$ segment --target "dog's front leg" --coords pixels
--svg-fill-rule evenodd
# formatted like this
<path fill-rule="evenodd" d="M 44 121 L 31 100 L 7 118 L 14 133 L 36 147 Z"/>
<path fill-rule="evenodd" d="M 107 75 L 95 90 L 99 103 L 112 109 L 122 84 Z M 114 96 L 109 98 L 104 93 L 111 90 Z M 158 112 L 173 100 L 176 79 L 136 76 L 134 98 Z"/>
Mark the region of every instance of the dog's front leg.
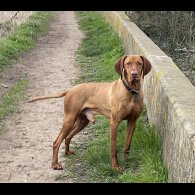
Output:
<path fill-rule="evenodd" d="M 127 122 L 127 125 L 125 137 L 124 152 L 126 159 L 127 157 L 127 156 L 129 153 L 130 146 L 132 138 L 136 123 L 136 120 L 131 118 L 129 118 Z"/>
<path fill-rule="evenodd" d="M 111 160 L 112 168 L 116 170 L 122 170 L 122 168 L 118 165 L 117 154 L 117 128 L 119 123 L 114 120 L 113 119 L 111 116 L 110 123 L 110 156 Z"/>

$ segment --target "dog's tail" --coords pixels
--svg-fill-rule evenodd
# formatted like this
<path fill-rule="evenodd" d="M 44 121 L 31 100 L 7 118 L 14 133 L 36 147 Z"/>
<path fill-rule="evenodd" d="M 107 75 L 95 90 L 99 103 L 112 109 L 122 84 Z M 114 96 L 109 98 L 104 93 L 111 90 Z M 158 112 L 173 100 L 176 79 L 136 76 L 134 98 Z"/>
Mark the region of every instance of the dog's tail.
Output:
<path fill-rule="evenodd" d="M 30 100 L 28 101 L 29 103 L 32 102 L 39 100 L 47 99 L 54 98 L 59 98 L 64 96 L 71 90 L 69 89 L 65 90 L 64 92 L 50 95 L 46 96 L 42 96 L 34 97 Z"/>

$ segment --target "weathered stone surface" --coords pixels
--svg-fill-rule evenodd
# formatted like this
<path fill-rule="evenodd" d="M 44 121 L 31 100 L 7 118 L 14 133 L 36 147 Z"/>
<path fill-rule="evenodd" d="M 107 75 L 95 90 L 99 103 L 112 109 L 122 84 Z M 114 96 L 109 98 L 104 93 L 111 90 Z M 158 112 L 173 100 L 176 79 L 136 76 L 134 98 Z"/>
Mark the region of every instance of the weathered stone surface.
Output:
<path fill-rule="evenodd" d="M 101 13 L 119 35 L 123 43 L 126 54 L 137 54 L 144 55 L 151 63 L 153 68 L 151 72 L 145 77 L 143 89 L 144 89 L 145 101 L 146 106 L 150 123 L 155 125 L 158 131 L 162 141 L 163 151 L 163 158 L 169 172 L 168 181 L 171 182 L 195 182 L 195 88 L 171 59 L 132 22 L 130 20 L 123 12 L 107 11 L 102 11 Z"/>

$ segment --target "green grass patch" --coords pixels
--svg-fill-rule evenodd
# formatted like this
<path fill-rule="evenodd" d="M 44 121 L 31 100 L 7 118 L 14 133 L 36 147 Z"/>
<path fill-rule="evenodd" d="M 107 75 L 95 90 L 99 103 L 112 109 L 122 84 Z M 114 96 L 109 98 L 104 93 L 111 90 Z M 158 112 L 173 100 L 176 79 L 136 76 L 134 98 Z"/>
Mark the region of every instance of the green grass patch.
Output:
<path fill-rule="evenodd" d="M 30 16 L 26 22 L 22 24 L 12 33 L 7 37 L 1 40 L 0 43 L 0 68 L 2 68 L 9 64 L 13 58 L 17 56 L 28 49 L 33 47 L 36 39 L 40 33 L 44 31 L 47 28 L 49 20 L 51 16 L 51 12 L 35 12 Z"/>
<path fill-rule="evenodd" d="M 118 132 L 118 139 L 117 143 L 118 153 L 118 159 L 120 164 L 124 169 L 124 171 L 120 173 L 111 169 L 110 162 L 109 154 L 110 150 L 109 141 L 109 122 L 102 116 L 97 116 L 97 124 L 93 126 L 94 137 L 93 141 L 89 143 L 88 147 L 81 153 L 79 157 L 88 169 L 87 175 L 95 179 L 98 178 L 105 182 L 125 182 L 142 183 L 149 182 L 147 183 L 156 182 L 167 182 L 167 172 L 163 164 L 162 160 L 162 156 L 160 142 L 156 133 L 155 129 L 148 124 L 143 121 L 146 115 L 146 110 L 144 110 L 137 122 L 137 124 L 133 138 L 130 151 L 129 158 L 125 159 L 123 154 L 124 134 L 124 130 L 126 126 L 126 122 L 122 122 L 119 127 Z"/>
<path fill-rule="evenodd" d="M 79 23 L 81 30 L 85 32 L 85 37 L 78 51 L 78 56 L 79 58 L 78 65 L 81 70 L 80 77 L 74 82 L 77 83 L 92 81 L 96 81 L 100 82 L 107 81 L 112 81 L 118 78 L 118 76 L 114 70 L 113 66 L 116 61 L 119 57 L 124 54 L 120 41 L 117 34 L 104 22 L 104 19 L 93 12 L 77 12 L 77 14 L 81 19 Z"/>
<path fill-rule="evenodd" d="M 0 104 L 0 122 L 9 114 L 15 111 L 17 107 L 18 103 L 24 95 L 24 92 L 27 84 L 27 80 L 26 78 L 22 78 L 7 91 L 4 95 Z"/>
<path fill-rule="evenodd" d="M 117 146 L 118 150 L 118 158 L 119 162 L 124 168 L 124 172 L 118 172 L 111 169 L 110 161 L 109 130 L 109 121 L 102 116 L 96 116 L 97 121 L 96 124 L 90 127 L 93 131 L 94 139 L 88 143 L 84 143 L 86 147 L 78 149 L 77 155 L 73 157 L 67 157 L 82 164 L 82 169 L 85 169 L 86 178 L 90 181 L 93 180 L 104 182 L 167 182 L 167 172 L 162 161 L 162 153 L 160 143 L 156 134 L 156 130 L 147 123 L 145 122 L 146 114 L 146 110 L 145 108 L 137 122 L 137 123 L 131 146 L 129 157 L 128 159 L 124 159 L 123 153 L 124 137 L 126 125 L 126 121 L 124 121 L 119 125 Z M 79 23 L 81 30 L 85 32 L 85 37 L 77 53 L 77 61 L 76 65 L 82 70 L 74 84 L 91 81 L 112 81 L 119 78 L 113 67 L 118 58 L 122 56 L 124 52 L 121 46 L 121 42 L 118 36 L 109 25 L 105 22 L 103 18 L 95 12 L 77 12 L 77 16 L 79 17 Z"/>

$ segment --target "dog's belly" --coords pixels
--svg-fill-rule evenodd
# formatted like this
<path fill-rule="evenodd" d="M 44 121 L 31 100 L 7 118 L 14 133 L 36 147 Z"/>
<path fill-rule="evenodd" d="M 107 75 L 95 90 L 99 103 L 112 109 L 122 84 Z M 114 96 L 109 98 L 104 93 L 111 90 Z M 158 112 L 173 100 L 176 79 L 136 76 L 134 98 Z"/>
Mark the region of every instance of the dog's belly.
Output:
<path fill-rule="evenodd" d="M 94 115 L 99 114 L 101 114 L 108 118 L 110 118 L 110 111 L 108 110 L 104 110 L 96 108 L 88 108 L 90 107 L 83 109 L 83 111 L 81 113 L 86 116 L 89 121 L 94 123 L 95 119 L 94 120 Z"/>
<path fill-rule="evenodd" d="M 108 100 L 108 98 L 101 97 L 99 99 L 97 100 L 94 98 L 89 98 L 88 101 L 87 101 L 83 104 L 82 111 L 87 117 L 88 118 L 92 117 L 92 115 L 99 114 L 101 114 L 108 118 L 110 118 L 111 109 L 110 108 L 110 104 Z M 101 98 L 101 102 L 100 99 Z"/>

